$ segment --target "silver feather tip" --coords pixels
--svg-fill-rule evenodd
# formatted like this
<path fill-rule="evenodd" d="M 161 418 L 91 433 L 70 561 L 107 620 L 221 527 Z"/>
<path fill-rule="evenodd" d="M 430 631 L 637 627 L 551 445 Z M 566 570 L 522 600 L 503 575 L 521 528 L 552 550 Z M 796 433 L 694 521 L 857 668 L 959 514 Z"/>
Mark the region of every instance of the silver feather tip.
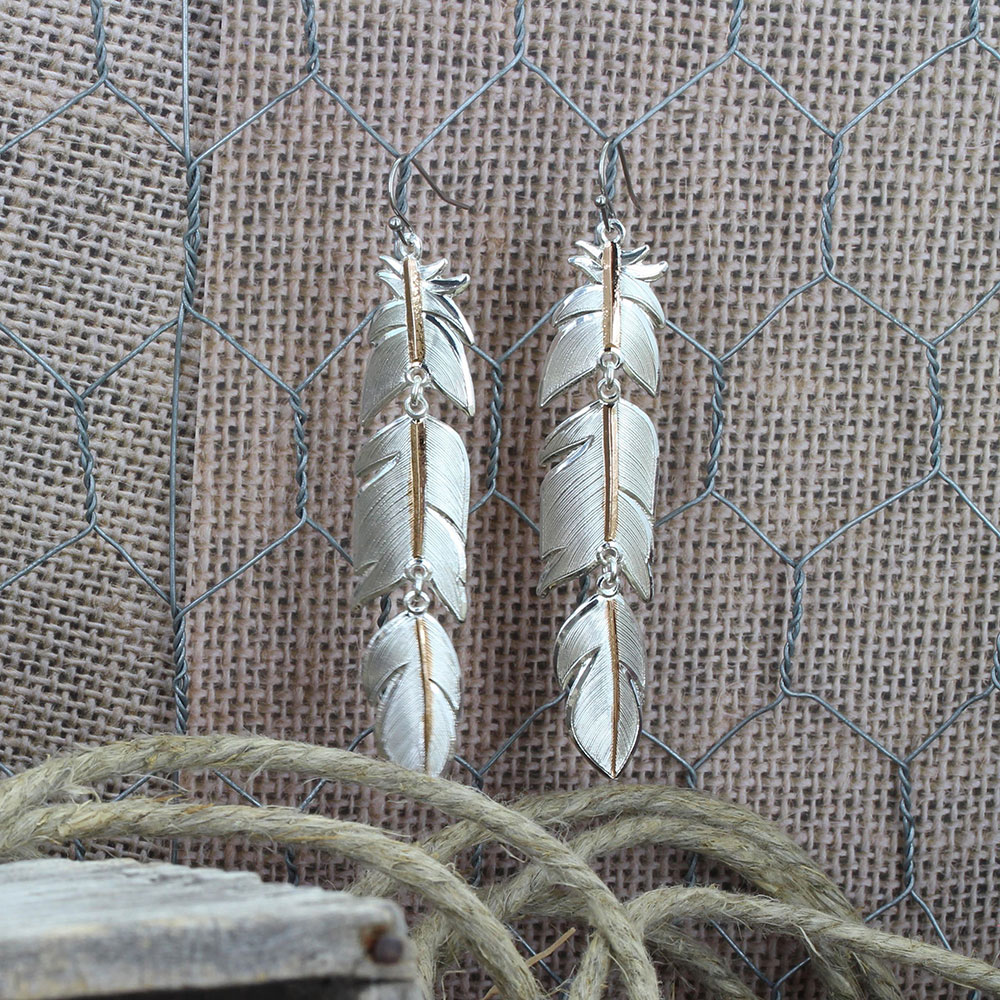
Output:
<path fill-rule="evenodd" d="M 390 620 L 373 638 L 366 651 L 362 666 L 362 682 L 368 698 L 376 703 L 375 733 L 381 755 L 406 768 L 434 775 L 441 774 L 452 758 L 460 699 L 460 668 L 453 644 L 443 628 L 432 615 L 407 611 Z"/>
<path fill-rule="evenodd" d="M 571 733 L 582 753 L 607 777 L 617 778 L 633 754 L 641 731 L 641 717 L 646 668 L 644 646 L 639 626 L 626 601 L 619 594 L 612 597 L 595 595 L 578 608 L 563 625 L 556 640 L 555 665 L 559 683 L 568 688 L 567 711 Z"/>

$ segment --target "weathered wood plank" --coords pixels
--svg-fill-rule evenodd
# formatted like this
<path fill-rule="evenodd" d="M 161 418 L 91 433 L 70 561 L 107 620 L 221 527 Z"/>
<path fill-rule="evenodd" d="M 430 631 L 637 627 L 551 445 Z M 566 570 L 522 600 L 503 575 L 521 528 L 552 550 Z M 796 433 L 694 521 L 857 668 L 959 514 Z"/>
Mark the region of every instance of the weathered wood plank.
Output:
<path fill-rule="evenodd" d="M 418 996 L 414 958 L 401 911 L 391 902 L 318 889 L 264 883 L 254 874 L 120 860 L 79 862 L 62 859 L 44 859 L 0 866 L 0 1000 L 50 1000 L 191 989 L 188 996 L 211 995 L 205 991 L 276 984 L 303 984 L 304 995 L 387 1000 L 415 1000 Z"/>

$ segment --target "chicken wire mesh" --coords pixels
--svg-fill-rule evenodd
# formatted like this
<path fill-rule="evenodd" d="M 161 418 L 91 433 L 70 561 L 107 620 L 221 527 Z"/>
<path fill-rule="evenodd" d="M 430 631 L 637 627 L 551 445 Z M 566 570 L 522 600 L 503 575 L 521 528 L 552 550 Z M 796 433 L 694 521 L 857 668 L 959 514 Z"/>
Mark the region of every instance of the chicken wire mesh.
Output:
<path fill-rule="evenodd" d="M 561 258 L 592 226 L 598 154 L 611 151 L 607 190 L 624 212 L 616 151 L 626 152 L 641 206 L 630 221 L 672 265 L 666 373 L 657 418 L 669 465 L 657 525 L 659 593 L 651 610 L 651 673 L 666 677 L 648 696 L 643 745 L 632 775 L 735 792 L 717 762 L 745 758 L 783 775 L 762 801 L 782 818 L 809 820 L 813 849 L 834 838 L 842 874 L 868 917 L 961 943 L 978 952 L 995 943 L 993 697 L 1000 684 L 1000 636 L 990 590 L 999 530 L 992 515 L 995 355 L 986 326 L 998 295 L 994 191 L 997 52 L 977 3 L 826 10 L 823 5 L 623 6 L 610 24 L 572 4 L 494 3 L 437 14 L 433 5 L 242 5 L 237 9 L 92 3 L 87 11 L 41 12 L 8 3 L 1 145 L 4 209 L 4 464 L 8 481 L 0 581 L 4 620 L 0 769 L 9 774 L 59 745 L 169 726 L 180 732 L 229 726 L 285 735 L 269 701 L 311 718 L 292 735 L 367 748 L 367 708 L 343 678 L 369 629 L 348 611 L 350 455 L 361 430 L 351 418 L 377 252 L 388 249 L 386 176 L 399 163 L 396 205 L 476 287 L 523 258 L 515 284 L 538 257 Z M 537 493 L 532 466 L 539 429 L 532 384 L 552 311 L 572 280 L 562 272 L 512 310 L 504 296 L 483 306 L 473 508 L 486 541 L 469 549 L 475 600 L 462 654 L 487 663 L 466 688 L 495 686 L 494 702 L 469 700 L 456 773 L 494 795 L 592 779 L 573 763 L 546 657 L 560 610 L 531 594 Z M 695 636 L 689 657 L 718 677 L 672 696 L 678 632 L 665 635 L 700 547 L 736 553 L 714 578 L 760 604 L 740 629 L 775 633 L 776 641 L 723 643 Z M 761 949 L 717 927 L 765 996 L 809 995 L 808 959 Z M 696 181 L 723 187 L 728 169 L 736 192 L 717 215 L 720 260 L 736 279 L 697 277 L 716 229 L 693 231 L 671 207 L 706 200 Z M 284 645 L 274 667 L 300 670 L 285 687 L 254 672 L 266 593 L 268 629 L 283 637 L 335 622 L 319 643 Z M 218 778 L 241 798 L 338 810 L 342 791 Z M 713 164 L 698 152 L 698 135 L 773 116 L 747 153 Z M 872 555 L 894 533 L 885 516 L 920 500 L 920 535 L 956 526 L 925 571 L 906 532 Z M 529 141 L 496 160 L 494 182 L 483 196 L 481 170 L 520 92 L 514 118 L 540 106 Z M 895 232 L 885 222 L 898 143 L 912 142 L 903 177 L 931 161 L 936 183 L 905 190 Z M 812 713 L 805 736 L 739 743 L 796 702 Z M 836 372 L 832 389 L 813 386 L 804 402 L 781 394 L 811 351 Z M 874 680 L 861 623 L 871 586 L 889 646 Z M 805 458 L 842 422 L 865 447 L 836 454 L 820 473 Z M 365 272 L 340 288 L 316 290 L 319 257 L 349 245 L 342 268 Z M 680 743 L 663 715 L 710 713 L 713 698 L 726 709 Z M 818 413 L 822 434 L 801 446 L 790 440 L 799 404 Z M 886 843 L 882 874 L 850 878 L 871 841 Z M 941 881 L 940 839 L 960 846 L 966 868 Z M 885 246 L 890 283 L 874 288 L 863 266 Z M 503 691 L 529 659 L 538 679 L 506 704 Z M 859 536 L 856 575 L 826 557 Z M 910 578 L 962 580 L 916 598 L 904 589 Z M 334 596 L 325 604 L 288 560 L 307 564 Z M 948 386 L 947 349 L 972 330 L 953 367 L 969 369 Z M 503 647 L 502 630 L 531 631 L 530 652 Z M 665 869 L 641 855 L 620 887 Z M 767 490 L 792 489 L 791 515 L 771 510 Z M 920 123 L 941 119 L 949 126 L 948 155 Z M 739 619 L 740 605 L 715 599 L 703 615 Z M 817 778 L 831 787 L 816 794 L 803 774 L 833 746 Z M 865 771 L 847 797 L 830 768 Z M 256 170 L 257 200 L 225 186 Z M 366 74 L 393 78 L 382 92 L 351 85 Z M 556 985 L 572 972 L 552 960 L 540 966 Z M 695 879 L 709 874 L 679 858 L 671 870 Z M 439 66 L 465 47 L 475 54 L 457 70 Z M 860 229 L 867 242 L 857 260 L 843 249 Z M 710 533 L 732 518 L 743 541 Z M 838 833 L 816 805 L 838 803 Z M 426 198 L 408 206 L 409 188 L 424 179 Z M 336 706 L 343 719 L 315 718 L 316 705 Z M 418 51 L 421 33 L 438 39 L 429 59 Z M 964 638 L 942 645 L 942 617 Z M 775 179 L 754 189 L 760 157 Z M 547 229 L 532 229 L 531 207 L 547 212 Z M 811 67 L 840 65 L 819 87 Z M 231 452 L 223 463 L 210 444 L 221 434 Z M 395 819 L 418 827 L 431 821 L 419 811 Z M 788 188 L 807 208 L 789 207 L 776 192 Z M 525 949 L 539 948 L 536 927 L 523 929 Z M 287 855 L 287 877 L 301 877 L 301 859 Z M 628 93 L 605 114 L 615 82 Z M 225 515 L 254 528 L 230 535 Z M 928 757 L 939 770 L 914 784 Z M 859 371 L 843 360 L 871 350 Z M 941 897 L 958 886 L 966 908 Z M 260 590 L 246 583 L 276 566 Z M 470 859 L 473 880 L 489 860 Z M 895 268 L 922 255 L 927 267 Z"/>

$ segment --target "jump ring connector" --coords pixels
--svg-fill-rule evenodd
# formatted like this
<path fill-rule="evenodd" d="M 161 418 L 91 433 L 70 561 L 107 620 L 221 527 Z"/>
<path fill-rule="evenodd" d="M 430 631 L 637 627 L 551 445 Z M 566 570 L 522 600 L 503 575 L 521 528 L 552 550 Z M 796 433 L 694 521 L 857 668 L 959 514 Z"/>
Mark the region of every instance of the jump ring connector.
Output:
<path fill-rule="evenodd" d="M 620 575 L 620 564 L 621 552 L 615 544 L 610 542 L 604 542 L 599 549 L 597 555 L 602 572 L 597 582 L 597 591 L 606 598 L 614 597 L 621 592 Z"/>
<path fill-rule="evenodd" d="M 429 408 L 426 399 L 421 392 L 414 392 L 409 396 L 404 404 L 404 409 L 407 415 L 414 421 L 422 421 L 428 416 Z"/>
<path fill-rule="evenodd" d="M 623 365 L 623 360 L 619 351 L 612 348 L 602 352 L 598 359 L 598 367 L 601 372 L 601 377 L 597 386 L 598 399 L 606 405 L 617 401 L 621 393 L 621 386 L 617 376 L 617 371 Z"/>
<path fill-rule="evenodd" d="M 423 386 L 429 379 L 427 371 L 421 362 L 414 361 L 408 364 L 404 376 L 406 382 L 411 386 Z"/>
<path fill-rule="evenodd" d="M 606 570 L 610 570 L 617 574 L 617 570 L 621 557 L 621 551 L 617 545 L 613 542 L 605 541 L 600 545 L 597 555 L 599 563 Z"/>
<path fill-rule="evenodd" d="M 409 561 L 405 568 L 405 576 L 414 586 L 416 590 L 421 590 L 426 583 L 430 580 L 433 574 L 431 566 L 422 558 L 414 558 Z"/>
<path fill-rule="evenodd" d="M 615 243 L 623 243 L 626 233 L 626 228 L 619 218 L 611 216 L 610 219 L 603 220 L 598 229 L 598 235 L 602 242 Z"/>
<path fill-rule="evenodd" d="M 424 392 L 424 386 L 427 380 L 426 373 L 421 369 L 414 371 L 412 365 L 405 376 L 411 387 L 411 391 L 404 404 L 404 409 L 407 415 L 414 421 L 422 421 L 428 415 L 429 409 Z"/>
<path fill-rule="evenodd" d="M 602 352 L 598 359 L 598 363 L 606 377 L 613 377 L 617 369 L 621 367 L 623 363 L 623 359 L 619 350 L 615 348 L 608 348 Z"/>
<path fill-rule="evenodd" d="M 600 402 L 605 405 L 610 405 L 615 403 L 620 399 L 621 393 L 621 388 L 617 380 L 608 381 L 602 380 L 598 386 L 597 394 Z"/>
<path fill-rule="evenodd" d="M 429 608 L 431 601 L 430 595 L 425 591 L 413 589 L 405 593 L 403 601 L 404 605 L 409 612 L 415 615 L 419 615 L 425 613 Z"/>
<path fill-rule="evenodd" d="M 600 402 L 605 405 L 610 405 L 618 401 L 621 395 L 621 385 L 619 381 L 613 377 L 604 377 L 598 382 L 597 389 L 597 395 Z"/>
<path fill-rule="evenodd" d="M 405 575 L 412 585 L 412 589 L 408 591 L 404 597 L 404 604 L 409 611 L 414 614 L 422 614 L 429 608 L 431 601 L 431 594 L 425 589 L 432 576 L 432 569 L 423 559 L 418 558 L 410 560 L 406 567 Z"/>

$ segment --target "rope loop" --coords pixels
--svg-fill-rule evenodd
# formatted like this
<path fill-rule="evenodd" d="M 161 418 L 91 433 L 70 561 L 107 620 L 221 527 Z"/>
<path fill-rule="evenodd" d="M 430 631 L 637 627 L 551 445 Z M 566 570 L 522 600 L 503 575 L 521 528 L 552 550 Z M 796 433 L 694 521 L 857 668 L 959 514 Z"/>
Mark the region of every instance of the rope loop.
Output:
<path fill-rule="evenodd" d="M 351 890 L 375 896 L 414 891 L 432 908 L 413 930 L 418 966 L 429 998 L 442 964 L 472 953 L 506 1000 L 542 1000 L 543 990 L 505 925 L 530 915 L 572 921 L 590 928 L 590 937 L 570 986 L 570 1000 L 600 1000 L 616 966 L 626 1000 L 658 1000 L 661 992 L 652 965 L 653 953 L 679 974 L 697 981 L 705 998 L 752 1000 L 753 994 L 719 957 L 677 924 L 681 921 L 736 923 L 803 941 L 829 996 L 842 1000 L 898 1000 L 901 992 L 885 961 L 921 968 L 963 987 L 1000 994 L 1000 970 L 978 960 L 866 926 L 837 887 L 782 830 L 748 810 L 687 789 L 639 785 L 603 786 L 525 798 L 507 807 L 464 785 L 335 748 L 244 736 L 193 737 L 161 735 L 63 755 L 0 782 L 0 861 L 36 856 L 61 843 L 133 836 L 182 839 L 239 837 L 336 853 L 367 868 Z M 97 788 L 110 780 L 142 775 L 136 789 L 151 775 L 197 770 L 281 771 L 322 781 L 352 782 L 438 808 L 456 822 L 418 844 L 364 824 L 268 805 L 197 804 L 138 795 L 97 802 Z M 591 865 L 599 856 L 643 845 L 671 846 L 724 863 L 753 888 L 741 894 L 703 886 L 664 886 L 622 904 L 596 875 Z M 474 847 L 493 840 L 527 858 L 521 871 L 476 889 L 454 872 L 455 860 Z"/>

